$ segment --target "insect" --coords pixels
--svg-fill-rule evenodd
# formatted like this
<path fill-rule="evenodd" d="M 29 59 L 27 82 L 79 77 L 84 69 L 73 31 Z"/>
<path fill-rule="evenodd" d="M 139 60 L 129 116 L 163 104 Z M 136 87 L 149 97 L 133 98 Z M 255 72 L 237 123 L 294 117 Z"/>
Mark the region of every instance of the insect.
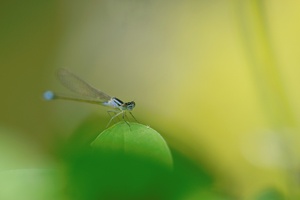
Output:
<path fill-rule="evenodd" d="M 108 111 L 109 115 L 111 112 L 115 113 L 111 118 L 106 127 L 108 127 L 112 121 L 112 120 L 121 115 L 124 121 L 129 125 L 127 121 L 125 120 L 126 112 L 129 112 L 136 122 L 138 120 L 133 116 L 132 111 L 136 105 L 134 101 L 124 102 L 119 99 L 115 97 L 112 97 L 105 93 L 95 88 L 74 74 L 65 69 L 62 68 L 57 71 L 57 75 L 62 85 L 70 90 L 75 93 L 72 95 L 63 94 L 59 94 L 49 90 L 49 91 L 44 92 L 44 100 L 54 100 L 58 99 L 75 101 L 84 102 L 101 105 L 112 108 L 113 110 Z"/>

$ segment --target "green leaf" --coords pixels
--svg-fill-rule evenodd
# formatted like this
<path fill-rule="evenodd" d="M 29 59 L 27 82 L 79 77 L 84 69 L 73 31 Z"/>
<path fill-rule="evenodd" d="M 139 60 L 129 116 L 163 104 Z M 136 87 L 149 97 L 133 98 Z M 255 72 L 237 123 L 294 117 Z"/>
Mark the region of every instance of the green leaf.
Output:
<path fill-rule="evenodd" d="M 84 199 L 165 199 L 196 199 L 221 199 L 222 195 L 216 191 L 212 191 L 214 180 L 210 170 L 206 170 L 174 150 L 173 157 L 165 141 L 159 133 L 151 128 L 137 123 L 127 123 L 123 121 L 105 130 L 88 146 L 84 145 L 79 148 L 71 148 L 64 154 L 66 163 L 65 168 L 68 192 L 71 198 L 79 200 Z M 98 123 L 98 119 L 84 122 L 77 131 L 78 135 L 88 135 L 99 128 L 91 126 L 90 124 Z M 176 165 L 173 166 L 173 158 Z M 76 141 L 76 145 L 80 141 Z"/>
<path fill-rule="evenodd" d="M 169 199 L 172 194 L 172 185 L 170 182 L 173 162 L 170 150 L 165 141 L 159 133 L 151 128 L 137 123 L 127 123 L 123 121 L 105 130 L 92 142 L 91 147 L 83 146 L 80 148 L 73 148 L 66 154 L 67 168 L 68 190 L 72 199 Z"/>
<path fill-rule="evenodd" d="M 118 152 L 123 153 L 129 155 L 140 156 L 146 159 L 154 161 L 169 167 L 172 167 L 173 163 L 172 156 L 169 148 L 166 142 L 160 134 L 156 131 L 148 126 L 143 125 L 138 123 L 124 122 L 120 122 L 103 131 L 92 143 L 92 147 L 106 152 Z"/>

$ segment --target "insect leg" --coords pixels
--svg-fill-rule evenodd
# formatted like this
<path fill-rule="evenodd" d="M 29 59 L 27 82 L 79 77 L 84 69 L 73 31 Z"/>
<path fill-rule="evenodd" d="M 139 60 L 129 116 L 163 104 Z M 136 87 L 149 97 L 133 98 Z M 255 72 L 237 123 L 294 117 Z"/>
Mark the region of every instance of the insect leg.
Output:
<path fill-rule="evenodd" d="M 116 110 L 115 112 L 116 114 L 113 116 L 111 118 L 108 124 L 107 124 L 106 128 L 109 126 L 113 119 L 114 119 L 120 115 L 121 114 L 125 112 L 123 111 L 118 112 L 118 114 L 117 112 Z M 114 112 L 114 111 L 111 111 L 113 112 Z"/>
<path fill-rule="evenodd" d="M 132 113 L 133 112 L 129 112 L 132 117 L 133 117 L 135 121 L 139 123 L 136 119 Z"/>

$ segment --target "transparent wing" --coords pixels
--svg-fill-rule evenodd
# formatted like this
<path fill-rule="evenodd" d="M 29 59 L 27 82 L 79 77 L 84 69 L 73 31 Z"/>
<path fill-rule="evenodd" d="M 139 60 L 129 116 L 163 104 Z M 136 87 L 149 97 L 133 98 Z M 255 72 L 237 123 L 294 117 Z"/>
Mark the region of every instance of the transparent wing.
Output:
<path fill-rule="evenodd" d="M 59 79 L 62 84 L 63 85 L 70 90 L 82 96 L 83 99 L 87 99 L 91 100 L 93 99 L 98 102 L 105 102 L 111 99 L 112 98 L 108 95 L 96 89 L 75 75 L 67 70 L 62 68 L 58 70 L 57 73 Z"/>

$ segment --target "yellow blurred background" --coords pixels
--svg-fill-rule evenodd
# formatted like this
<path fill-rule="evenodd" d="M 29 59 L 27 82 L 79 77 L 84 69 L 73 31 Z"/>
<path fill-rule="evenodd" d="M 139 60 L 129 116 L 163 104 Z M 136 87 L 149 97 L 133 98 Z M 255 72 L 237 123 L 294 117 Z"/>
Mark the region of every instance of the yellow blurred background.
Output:
<path fill-rule="evenodd" d="M 257 194 L 271 187 L 290 198 L 299 197 L 300 165 L 299 154 L 300 86 L 300 24 L 300 1 L 270 1 L 246 0 L 224 1 L 220 0 L 206 1 L 120 1 L 43 1 L 31 0 L 17 3 L 11 2 L 0 2 L 0 89 L 1 93 L 0 106 L 0 138 L 13 137 L 25 142 L 33 149 L 38 160 L 54 160 L 52 153 L 58 138 L 67 139 L 80 122 L 92 113 L 102 114 L 107 121 L 103 122 L 99 119 L 99 123 L 106 124 L 109 119 L 104 109 L 93 105 L 87 105 L 70 102 L 46 102 L 41 98 L 44 90 L 67 91 L 59 84 L 55 74 L 56 68 L 65 67 L 98 88 L 125 101 L 133 100 L 137 103 L 134 114 L 141 122 L 159 131 L 171 146 L 198 163 L 203 164 L 217 175 L 216 188 L 223 190 L 235 195 L 240 199 L 251 199 Z"/>

